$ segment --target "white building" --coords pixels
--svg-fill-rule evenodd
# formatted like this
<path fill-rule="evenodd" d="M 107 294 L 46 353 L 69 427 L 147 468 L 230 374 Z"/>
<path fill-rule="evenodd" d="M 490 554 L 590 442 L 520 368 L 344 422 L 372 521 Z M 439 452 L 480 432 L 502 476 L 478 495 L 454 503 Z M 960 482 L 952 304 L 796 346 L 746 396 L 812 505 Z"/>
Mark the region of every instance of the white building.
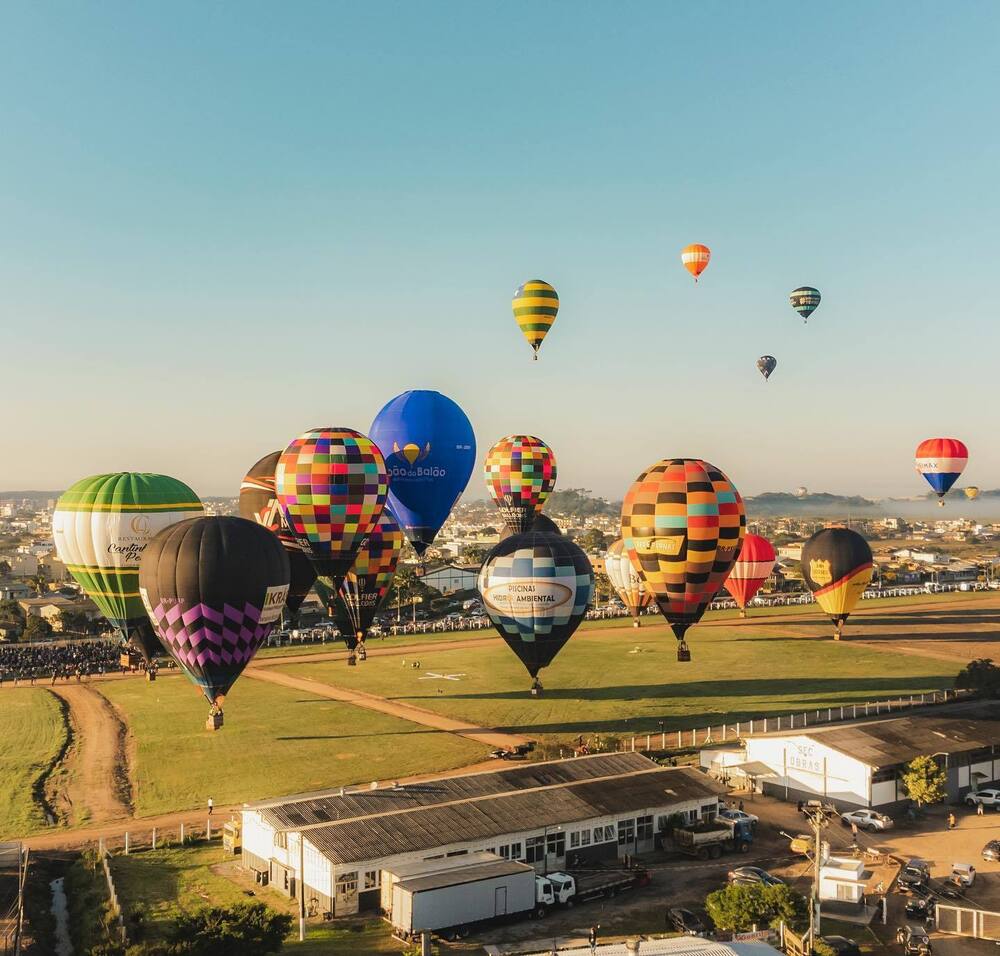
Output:
<path fill-rule="evenodd" d="M 444 595 L 466 590 L 474 590 L 477 585 L 479 567 L 464 567 L 456 565 L 446 565 L 421 575 L 420 580 L 426 585 L 439 591 Z"/>
<path fill-rule="evenodd" d="M 824 901 L 832 901 L 862 904 L 866 882 L 864 878 L 864 863 L 860 860 L 849 857 L 829 856 L 820 868 L 819 879 L 819 900 Z"/>

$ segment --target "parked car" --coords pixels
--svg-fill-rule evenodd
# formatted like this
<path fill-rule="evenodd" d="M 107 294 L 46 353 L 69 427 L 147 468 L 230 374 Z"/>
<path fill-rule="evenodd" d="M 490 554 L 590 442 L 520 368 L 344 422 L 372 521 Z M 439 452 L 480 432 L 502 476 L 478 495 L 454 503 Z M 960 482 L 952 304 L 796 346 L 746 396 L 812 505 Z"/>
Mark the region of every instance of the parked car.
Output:
<path fill-rule="evenodd" d="M 1000 789 L 984 789 L 967 795 L 965 799 L 966 804 L 971 807 L 981 804 L 985 807 L 991 807 L 995 809 L 1000 809 Z"/>
<path fill-rule="evenodd" d="M 903 952 L 909 956 L 931 956 L 932 952 L 931 942 L 925 929 L 918 926 L 908 924 L 899 928 L 896 935 L 896 942 L 902 946 Z"/>
<path fill-rule="evenodd" d="M 677 931 L 692 936 L 701 937 L 707 935 L 708 929 L 705 923 L 699 916 L 689 909 L 676 907 L 667 910 L 667 925 Z"/>
<path fill-rule="evenodd" d="M 953 863 L 950 878 L 950 882 L 959 887 L 969 887 L 974 884 L 976 877 L 976 871 L 974 865 L 963 863 Z"/>
<path fill-rule="evenodd" d="M 790 849 L 792 853 L 808 856 L 815 850 L 815 841 L 813 835 L 809 834 L 797 834 L 790 840 Z"/>
<path fill-rule="evenodd" d="M 985 844 L 982 850 L 982 858 L 987 861 L 1000 862 L 1000 840 L 991 840 Z"/>
<path fill-rule="evenodd" d="M 857 825 L 858 829 L 873 832 L 879 832 L 893 828 L 893 820 L 885 815 L 870 809 L 858 809 L 841 814 L 841 822 L 845 826 Z"/>
<path fill-rule="evenodd" d="M 742 866 L 731 871 L 727 874 L 728 882 L 735 885 L 743 885 L 758 884 L 766 886 L 775 885 L 782 885 L 784 881 L 761 868 L 753 866 Z"/>
<path fill-rule="evenodd" d="M 916 858 L 910 860 L 901 870 L 897 879 L 897 886 L 904 892 L 911 892 L 918 887 L 927 887 L 930 878 L 929 869 L 925 861 Z"/>
<path fill-rule="evenodd" d="M 928 919 L 934 915 L 937 898 L 929 889 L 926 893 L 918 893 L 910 897 L 907 901 L 905 907 L 905 913 L 907 917 L 913 917 L 921 919 Z"/>
<path fill-rule="evenodd" d="M 740 810 L 731 808 L 724 808 L 719 811 L 718 815 L 720 818 L 732 820 L 745 820 L 749 822 L 752 827 L 756 827 L 759 822 L 759 818 L 757 815 Z"/>
<path fill-rule="evenodd" d="M 857 943 L 845 937 L 837 935 L 820 937 L 821 941 L 825 943 L 838 956 L 861 956 L 861 951 Z"/>

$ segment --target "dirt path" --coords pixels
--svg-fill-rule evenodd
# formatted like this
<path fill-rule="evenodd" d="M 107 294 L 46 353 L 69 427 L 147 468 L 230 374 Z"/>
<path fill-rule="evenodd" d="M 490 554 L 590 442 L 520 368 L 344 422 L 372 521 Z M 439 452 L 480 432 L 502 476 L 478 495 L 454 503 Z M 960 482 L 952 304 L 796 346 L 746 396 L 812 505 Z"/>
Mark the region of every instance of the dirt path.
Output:
<path fill-rule="evenodd" d="M 51 782 L 54 791 L 49 795 L 52 805 L 70 824 L 76 826 L 86 823 L 100 824 L 131 816 L 131 795 L 125 751 L 126 728 L 107 699 L 90 685 L 68 683 L 47 688 L 68 705 L 71 736 L 71 744 L 57 774 L 53 774 Z"/>
<path fill-rule="evenodd" d="M 420 725 L 465 737 L 492 747 L 509 747 L 529 742 L 529 738 L 495 731 L 450 718 L 413 705 L 387 699 L 361 691 L 349 690 L 320 682 L 310 678 L 299 678 L 280 672 L 251 665 L 244 672 L 243 677 L 265 681 L 392 716 Z"/>

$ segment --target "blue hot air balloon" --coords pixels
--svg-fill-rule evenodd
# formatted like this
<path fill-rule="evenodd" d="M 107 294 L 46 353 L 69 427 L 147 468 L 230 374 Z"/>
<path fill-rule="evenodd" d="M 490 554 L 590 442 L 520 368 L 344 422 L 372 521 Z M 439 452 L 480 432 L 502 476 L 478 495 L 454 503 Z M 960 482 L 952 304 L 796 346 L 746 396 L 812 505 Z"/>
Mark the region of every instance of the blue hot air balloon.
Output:
<path fill-rule="evenodd" d="M 370 430 L 370 437 L 384 454 L 389 477 L 388 507 L 419 556 L 424 553 L 467 485 L 476 460 L 476 443 L 471 423 L 460 407 L 452 400 L 436 391 L 415 390 L 405 392 L 390 401 L 377 415 Z"/>

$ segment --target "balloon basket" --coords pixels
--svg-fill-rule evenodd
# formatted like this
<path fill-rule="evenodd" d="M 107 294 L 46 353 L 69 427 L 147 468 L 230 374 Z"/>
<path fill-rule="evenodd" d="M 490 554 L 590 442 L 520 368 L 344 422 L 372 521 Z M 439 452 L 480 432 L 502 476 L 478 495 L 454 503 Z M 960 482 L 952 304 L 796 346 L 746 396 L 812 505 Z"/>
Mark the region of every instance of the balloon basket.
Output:
<path fill-rule="evenodd" d="M 357 666 L 357 659 L 354 653 L 351 653 L 347 659 L 347 666 Z"/>
<path fill-rule="evenodd" d="M 637 628 L 636 629 L 640 628 L 641 624 L 640 620 L 637 618 L 633 620 L 633 628 Z"/>
<path fill-rule="evenodd" d="M 152 669 L 147 668 L 145 674 L 145 678 L 147 682 L 152 682 L 156 680 L 157 676 L 156 671 Z"/>
<path fill-rule="evenodd" d="M 691 659 L 691 654 L 689 649 L 685 643 L 681 642 L 677 648 L 677 662 L 689 662 Z"/>
<path fill-rule="evenodd" d="M 213 713 L 208 716 L 205 726 L 206 730 L 211 731 L 217 731 L 223 727 L 224 719 L 222 712 L 218 713 Z"/>

